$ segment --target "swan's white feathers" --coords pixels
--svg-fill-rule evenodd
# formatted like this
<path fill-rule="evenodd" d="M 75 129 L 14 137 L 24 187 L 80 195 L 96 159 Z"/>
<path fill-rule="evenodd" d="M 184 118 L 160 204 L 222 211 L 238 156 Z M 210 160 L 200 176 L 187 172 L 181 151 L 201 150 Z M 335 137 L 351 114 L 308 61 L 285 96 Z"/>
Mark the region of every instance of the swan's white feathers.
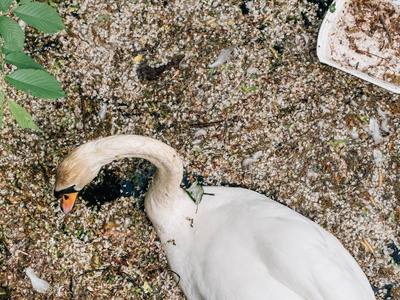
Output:
<path fill-rule="evenodd" d="M 146 211 L 155 228 L 165 250 L 171 269 L 179 275 L 180 284 L 189 300 L 205 299 L 232 300 L 253 299 L 296 300 L 300 299 L 317 300 L 375 300 L 372 290 L 366 277 L 356 262 L 335 237 L 316 224 L 290 209 L 256 192 L 238 188 L 216 187 L 204 187 L 206 193 L 198 207 L 179 186 L 182 178 L 182 164 L 175 150 L 164 144 L 153 139 L 137 136 L 115 136 L 88 143 L 73 151 L 59 167 L 57 174 L 56 191 L 75 183 L 80 188 L 92 180 L 94 171 L 118 157 L 140 157 L 150 160 L 157 168 L 157 172 L 146 195 L 145 204 Z"/>
<path fill-rule="evenodd" d="M 268 294 L 271 298 L 262 299 L 318 299 L 335 300 L 375 299 L 368 281 L 358 265 L 337 239 L 316 224 L 288 208 L 257 193 L 245 189 L 221 187 L 205 187 L 205 192 L 215 196 L 205 195 L 197 211 L 194 205 L 179 208 L 179 212 L 186 211 L 185 216 L 193 220 L 193 228 L 187 223 L 168 222 L 169 234 L 175 230 L 175 236 L 168 235 L 168 240 L 174 239 L 176 245 L 166 242 L 163 233 L 159 233 L 171 265 L 181 278 L 180 284 L 190 299 L 202 299 L 197 297 L 202 294 L 205 299 L 215 299 L 213 292 L 217 291 L 228 299 L 252 299 L 250 291 L 258 295 Z M 216 281 L 215 274 L 220 274 Z M 274 297 L 274 290 L 279 297 Z M 176 228 L 172 229 L 175 223 Z"/>

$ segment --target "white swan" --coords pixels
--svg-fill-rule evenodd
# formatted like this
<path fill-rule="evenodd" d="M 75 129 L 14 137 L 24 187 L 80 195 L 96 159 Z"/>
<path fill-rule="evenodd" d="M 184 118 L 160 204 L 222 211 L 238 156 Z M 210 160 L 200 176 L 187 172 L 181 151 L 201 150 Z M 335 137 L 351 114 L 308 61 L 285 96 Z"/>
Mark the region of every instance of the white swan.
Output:
<path fill-rule="evenodd" d="M 182 163 L 176 151 L 163 143 L 147 137 L 131 135 L 117 135 L 89 142 L 73 150 L 58 167 L 55 191 L 55 195 L 60 198 L 63 211 L 67 214 L 72 209 L 77 193 L 94 178 L 102 166 L 116 159 L 127 157 L 137 157 L 147 159 L 158 168 L 145 199 L 145 209 L 158 234 L 166 253 L 170 266 L 180 277 L 179 283 L 188 299 L 224 300 L 263 299 L 292 300 L 298 299 L 317 300 L 371 300 L 376 298 L 366 277 L 356 262 L 335 237 L 316 224 L 290 209 L 258 193 L 240 188 L 218 187 L 204 187 L 206 193 L 198 208 L 185 192 L 180 187 L 183 170 Z"/>

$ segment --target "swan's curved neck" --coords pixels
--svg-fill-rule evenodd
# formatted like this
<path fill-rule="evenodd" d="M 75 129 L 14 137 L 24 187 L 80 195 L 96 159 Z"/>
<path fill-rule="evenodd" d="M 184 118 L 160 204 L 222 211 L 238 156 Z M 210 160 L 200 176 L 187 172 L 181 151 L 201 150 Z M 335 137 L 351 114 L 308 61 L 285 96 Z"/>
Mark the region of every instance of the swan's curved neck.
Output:
<path fill-rule="evenodd" d="M 97 149 L 93 149 L 100 165 L 105 165 L 117 159 L 132 157 L 141 158 L 148 160 L 155 165 L 157 169 L 151 187 L 152 190 L 158 193 L 168 194 L 173 193 L 180 188 L 180 184 L 182 180 L 183 169 L 182 162 L 178 154 L 174 149 L 163 143 L 154 139 L 148 137 L 133 135 L 116 135 L 95 141 L 93 146 Z"/>

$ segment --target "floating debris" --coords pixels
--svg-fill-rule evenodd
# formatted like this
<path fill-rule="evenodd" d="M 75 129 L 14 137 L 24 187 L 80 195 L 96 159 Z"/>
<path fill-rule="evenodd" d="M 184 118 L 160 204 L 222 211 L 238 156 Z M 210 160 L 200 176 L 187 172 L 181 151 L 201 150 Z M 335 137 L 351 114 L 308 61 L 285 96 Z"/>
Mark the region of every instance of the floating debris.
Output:
<path fill-rule="evenodd" d="M 257 68 L 253 67 L 251 67 L 247 69 L 247 74 L 251 75 L 254 74 L 258 74 L 260 72 Z"/>
<path fill-rule="evenodd" d="M 143 56 L 141 55 L 137 55 L 133 60 L 133 61 L 135 64 L 138 63 L 143 60 Z"/>
<path fill-rule="evenodd" d="M 256 161 L 262 156 L 262 151 L 259 151 L 252 155 L 252 157 L 247 158 L 242 161 L 242 166 L 243 168 L 247 168 L 251 170 L 251 165 Z"/>
<path fill-rule="evenodd" d="M 192 200 L 196 205 L 199 205 L 201 201 L 204 194 L 204 190 L 202 186 L 199 184 L 197 180 L 192 183 L 192 184 L 187 190 L 186 188 L 186 192 Z"/>
<path fill-rule="evenodd" d="M 382 122 L 381 126 L 383 131 L 388 133 L 390 130 L 389 126 L 388 125 L 388 119 L 386 115 L 379 106 L 377 109 L 378 115 L 382 118 Z"/>
<path fill-rule="evenodd" d="M 377 166 L 383 161 L 383 156 L 381 151 L 377 149 L 374 149 L 373 153 L 374 161 Z"/>
<path fill-rule="evenodd" d="M 29 278 L 31 281 L 33 289 L 40 293 L 44 293 L 50 288 L 50 284 L 46 281 L 37 277 L 35 274 L 35 271 L 31 268 L 29 266 L 26 270 L 26 273 Z"/>
<path fill-rule="evenodd" d="M 314 178 L 318 177 L 318 173 L 312 170 L 308 170 L 307 173 L 307 177 L 310 178 Z"/>
<path fill-rule="evenodd" d="M 105 119 L 107 110 L 107 105 L 108 104 L 104 103 L 102 104 L 101 104 L 98 114 L 99 118 L 103 120 Z"/>
<path fill-rule="evenodd" d="M 231 56 L 233 51 L 234 51 L 235 47 L 231 46 L 233 47 L 231 47 L 227 49 L 222 50 L 218 57 L 217 58 L 213 63 L 209 65 L 209 68 L 215 68 L 225 63 Z"/>
<path fill-rule="evenodd" d="M 195 137 L 204 136 L 207 134 L 207 131 L 203 129 L 198 129 L 200 130 L 197 130 L 194 134 Z"/>
<path fill-rule="evenodd" d="M 373 138 L 374 142 L 378 144 L 379 143 L 381 142 L 383 138 L 381 134 L 379 129 L 379 125 L 376 119 L 374 118 L 370 118 L 369 131 L 369 132 Z"/>
<path fill-rule="evenodd" d="M 350 137 L 354 139 L 358 139 L 359 137 L 359 136 L 358 132 L 354 129 L 349 132 Z"/>

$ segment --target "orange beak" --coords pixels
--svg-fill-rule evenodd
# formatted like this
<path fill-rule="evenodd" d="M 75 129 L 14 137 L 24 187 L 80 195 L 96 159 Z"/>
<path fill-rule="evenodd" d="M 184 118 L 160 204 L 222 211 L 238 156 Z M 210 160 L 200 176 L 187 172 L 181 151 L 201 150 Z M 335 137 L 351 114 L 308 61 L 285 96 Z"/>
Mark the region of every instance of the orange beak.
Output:
<path fill-rule="evenodd" d="M 60 205 L 64 213 L 67 214 L 72 210 L 76 199 L 78 194 L 78 192 L 73 192 L 75 193 L 63 194 L 61 200 Z"/>

